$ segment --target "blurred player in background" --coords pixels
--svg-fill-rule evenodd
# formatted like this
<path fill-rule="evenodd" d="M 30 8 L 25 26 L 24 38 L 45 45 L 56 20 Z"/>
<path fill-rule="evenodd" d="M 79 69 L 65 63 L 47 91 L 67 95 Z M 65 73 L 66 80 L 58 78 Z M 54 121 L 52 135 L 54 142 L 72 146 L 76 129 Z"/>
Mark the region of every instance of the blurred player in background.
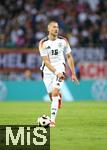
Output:
<path fill-rule="evenodd" d="M 42 39 L 39 43 L 39 50 L 43 61 L 41 69 L 43 73 L 43 80 L 45 84 L 47 90 L 51 100 L 52 100 L 51 109 L 51 120 L 50 127 L 55 127 L 55 120 L 57 113 L 59 107 L 60 109 L 62 100 L 61 98 L 60 89 L 65 78 L 65 60 L 64 55 L 66 55 L 67 61 L 70 68 L 72 72 L 71 78 L 72 80 L 73 81 L 78 83 L 78 79 L 77 79 L 75 71 L 73 58 L 71 53 L 71 49 L 68 42 L 66 38 L 63 37 L 58 35 L 59 29 L 58 23 L 55 21 L 51 21 L 48 25 L 48 32 L 49 32 L 48 36 Z"/>

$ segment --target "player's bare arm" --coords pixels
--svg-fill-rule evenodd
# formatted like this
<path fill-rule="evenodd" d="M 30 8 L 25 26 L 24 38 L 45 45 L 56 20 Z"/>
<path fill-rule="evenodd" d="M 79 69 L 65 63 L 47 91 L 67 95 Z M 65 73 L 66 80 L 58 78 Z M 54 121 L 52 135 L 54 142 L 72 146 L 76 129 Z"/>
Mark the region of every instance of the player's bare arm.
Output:
<path fill-rule="evenodd" d="M 71 53 L 67 53 L 69 54 L 66 54 L 68 64 L 72 73 L 71 79 L 78 84 L 79 82 L 76 76 L 75 70 L 73 57 Z"/>

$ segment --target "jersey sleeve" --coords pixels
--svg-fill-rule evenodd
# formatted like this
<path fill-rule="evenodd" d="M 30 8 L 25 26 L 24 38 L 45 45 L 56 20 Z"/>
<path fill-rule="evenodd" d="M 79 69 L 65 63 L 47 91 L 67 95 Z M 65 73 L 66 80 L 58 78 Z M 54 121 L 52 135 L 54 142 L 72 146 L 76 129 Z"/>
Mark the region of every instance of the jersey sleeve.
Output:
<path fill-rule="evenodd" d="M 64 50 L 65 54 L 71 53 L 72 50 L 71 49 L 69 44 L 67 40 L 65 40 L 65 45 Z"/>
<path fill-rule="evenodd" d="M 39 51 L 41 56 L 47 56 L 48 55 L 46 47 L 44 41 L 40 41 L 39 44 Z"/>

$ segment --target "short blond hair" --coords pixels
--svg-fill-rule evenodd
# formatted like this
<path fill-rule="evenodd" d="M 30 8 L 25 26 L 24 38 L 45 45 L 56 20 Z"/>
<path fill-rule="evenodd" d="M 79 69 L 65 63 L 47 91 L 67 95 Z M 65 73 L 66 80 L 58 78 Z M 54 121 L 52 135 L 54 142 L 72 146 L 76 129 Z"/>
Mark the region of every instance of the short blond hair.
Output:
<path fill-rule="evenodd" d="M 53 23 L 57 23 L 58 25 L 58 22 L 56 21 L 50 21 L 48 24 L 47 29 L 49 30 L 50 25 Z"/>

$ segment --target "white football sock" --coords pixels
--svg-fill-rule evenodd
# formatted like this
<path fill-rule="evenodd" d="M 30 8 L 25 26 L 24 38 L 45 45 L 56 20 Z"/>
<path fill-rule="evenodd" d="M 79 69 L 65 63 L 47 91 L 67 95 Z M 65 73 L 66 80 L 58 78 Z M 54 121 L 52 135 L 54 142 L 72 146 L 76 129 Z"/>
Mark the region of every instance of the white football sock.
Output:
<path fill-rule="evenodd" d="M 57 113 L 58 107 L 58 103 L 59 97 L 57 95 L 56 97 L 52 97 L 51 111 L 51 121 L 54 122 L 55 122 L 55 120 Z"/>

